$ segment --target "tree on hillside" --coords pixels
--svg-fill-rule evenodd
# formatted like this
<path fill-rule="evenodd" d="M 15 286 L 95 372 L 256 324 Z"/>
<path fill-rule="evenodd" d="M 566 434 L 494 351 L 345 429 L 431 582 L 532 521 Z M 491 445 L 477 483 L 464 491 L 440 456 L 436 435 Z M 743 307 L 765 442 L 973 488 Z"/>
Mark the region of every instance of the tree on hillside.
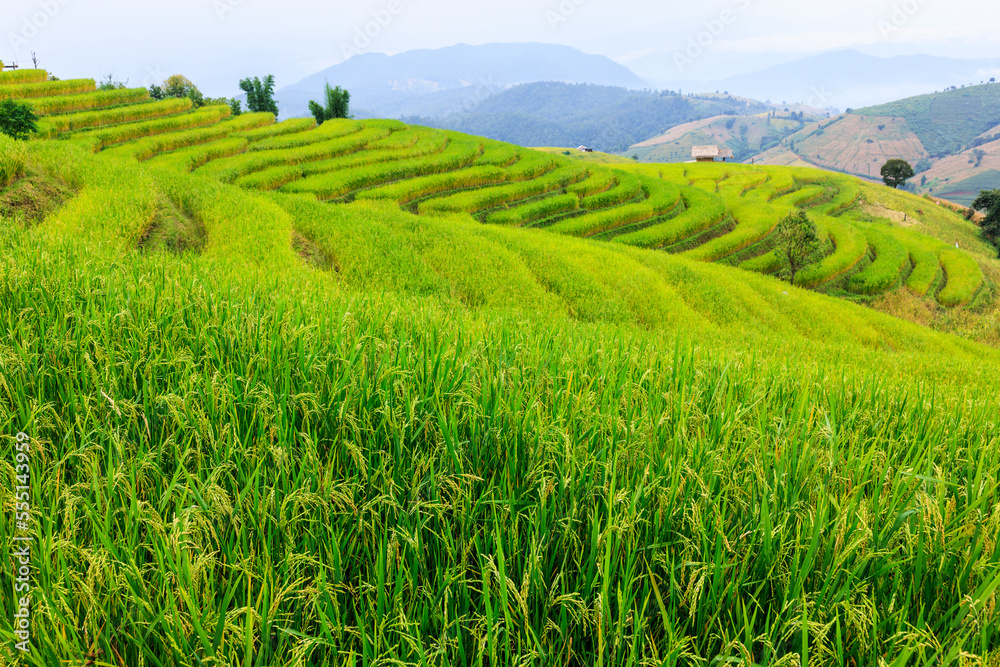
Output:
<path fill-rule="evenodd" d="M 273 98 L 275 83 L 274 76 L 269 74 L 262 79 L 255 77 L 242 79 L 239 84 L 241 90 L 247 94 L 247 107 L 250 112 L 269 112 L 277 116 L 279 112 L 277 104 Z"/>
<path fill-rule="evenodd" d="M 985 218 L 980 223 L 983 237 L 1000 251 L 1000 190 L 981 191 L 972 204 L 972 208 L 985 214 Z"/>
<path fill-rule="evenodd" d="M 796 276 L 799 270 L 809 263 L 819 250 L 821 245 L 816 225 L 805 212 L 801 210 L 790 214 L 781 220 L 776 228 L 777 250 L 781 257 L 786 261 L 791 274 L 790 283 L 794 285 Z"/>
<path fill-rule="evenodd" d="M 37 124 L 38 118 L 31 106 L 25 103 L 12 100 L 0 101 L 0 133 L 4 134 L 18 140 L 27 139 L 31 133 L 37 132 Z"/>
<path fill-rule="evenodd" d="M 327 120 L 342 118 L 350 118 L 349 113 L 350 93 L 339 86 L 333 88 L 326 82 L 325 91 L 325 105 L 321 105 L 314 101 L 309 101 L 309 110 L 316 119 L 318 124 L 321 124 Z"/>
<path fill-rule="evenodd" d="M 195 108 L 199 108 L 206 105 L 206 101 L 200 90 L 188 79 L 182 75 L 177 74 L 171 76 L 159 85 L 151 85 L 149 88 L 151 98 L 155 100 L 161 100 L 171 98 L 181 98 L 186 97 L 190 99 Z"/>
<path fill-rule="evenodd" d="M 881 174 L 885 184 L 896 189 L 904 184 L 911 178 L 916 174 L 913 168 L 907 161 L 900 159 L 892 159 L 885 163 L 881 169 Z"/>

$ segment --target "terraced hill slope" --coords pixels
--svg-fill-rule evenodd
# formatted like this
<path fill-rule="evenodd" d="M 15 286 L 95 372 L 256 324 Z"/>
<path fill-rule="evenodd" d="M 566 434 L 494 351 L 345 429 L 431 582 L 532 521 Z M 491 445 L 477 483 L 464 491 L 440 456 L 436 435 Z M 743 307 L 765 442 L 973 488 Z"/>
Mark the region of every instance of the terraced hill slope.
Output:
<path fill-rule="evenodd" d="M 805 162 L 817 166 L 879 180 L 881 167 L 888 159 L 901 158 L 916 166 L 919 174 L 911 181 L 918 191 L 968 205 L 981 190 L 1000 188 L 1000 169 L 995 142 L 1000 138 L 1000 112 L 997 105 L 1000 98 L 1000 85 L 986 84 L 910 98 L 851 112 L 827 121 L 812 123 L 782 141 L 780 145 L 755 158 L 756 162 L 779 165 Z"/>
<path fill-rule="evenodd" d="M 736 160 L 750 162 L 752 158 L 779 145 L 782 140 L 803 128 L 806 122 L 823 116 L 803 115 L 801 121 L 797 116 L 793 119 L 788 111 L 772 116 L 769 112 L 746 116 L 724 115 L 696 121 L 675 127 L 660 136 L 633 145 L 625 154 L 630 156 L 634 155 L 644 162 L 682 163 L 691 161 L 691 147 L 702 145 L 721 145 L 733 149 Z"/>
<path fill-rule="evenodd" d="M 480 222 L 527 228 L 665 250 L 703 261 L 718 261 L 769 274 L 781 269 L 771 236 L 779 218 L 798 206 L 812 210 L 827 240 L 825 255 L 800 275 L 799 285 L 836 293 L 875 295 L 906 286 L 912 291 L 949 307 L 966 305 L 990 286 L 975 257 L 917 232 L 867 221 L 851 212 L 861 197 L 861 185 L 852 179 L 806 170 L 709 165 L 646 168 L 624 165 L 629 174 L 453 132 L 408 126 L 396 120 L 332 121 L 317 129 L 309 118 L 274 124 L 269 116 L 252 114 L 229 120 L 225 107 L 210 107 L 191 112 L 187 99 L 150 103 L 140 92 L 88 93 L 75 83 L 8 85 L 10 95 L 26 89 L 39 92 L 32 103 L 44 116 L 43 136 L 68 132 L 71 141 L 94 151 L 109 150 L 147 162 L 251 189 L 308 195 L 325 202 L 386 201 L 419 215 L 468 214 Z M 73 91 L 74 95 L 44 96 L 45 89 L 57 92 Z M 106 107 L 86 111 L 99 100 Z"/>
<path fill-rule="evenodd" d="M 992 304 L 996 266 L 964 219 L 919 199 L 814 170 L 730 165 L 630 165 L 622 170 L 395 121 L 277 122 L 270 116 L 151 102 L 135 91 L 95 108 L 93 84 L 14 83 L 0 74 L 0 94 L 47 101 L 46 141 L 0 141 L 0 422 L 5 461 L 14 461 L 14 434 L 24 430 L 31 442 L 28 530 L 0 521 L 0 539 L 33 535 L 31 664 L 518 664 L 703 664 L 712 660 L 766 664 L 931 664 L 994 660 L 1000 637 L 995 608 L 1000 581 L 997 397 L 1000 352 L 832 296 L 901 295 L 957 318 Z M 776 219 L 796 207 L 807 207 L 829 243 L 796 289 L 761 273 L 778 270 L 770 244 Z M 11 570 L 0 570 L 0 607 L 17 609 Z M 10 613 L 0 615 L 3 660 L 13 661 Z M 0 488 L 3 506 L 14 507 L 14 485 Z"/>

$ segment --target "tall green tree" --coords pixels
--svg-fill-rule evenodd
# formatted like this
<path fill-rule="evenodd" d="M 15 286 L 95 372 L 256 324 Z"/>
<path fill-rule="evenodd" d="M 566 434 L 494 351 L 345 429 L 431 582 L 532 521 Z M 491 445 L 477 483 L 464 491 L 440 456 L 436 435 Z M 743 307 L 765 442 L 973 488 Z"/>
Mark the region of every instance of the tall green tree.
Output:
<path fill-rule="evenodd" d="M 325 104 L 321 105 L 315 101 L 309 101 L 309 107 L 310 113 L 316 118 L 317 124 L 321 124 L 327 120 L 342 118 L 349 118 L 350 93 L 339 86 L 332 88 L 327 81 L 324 92 Z"/>
<path fill-rule="evenodd" d="M 972 208 L 985 214 L 985 218 L 979 223 L 982 230 L 982 236 L 1000 250 L 1000 189 L 994 190 L 982 191 L 972 204 Z"/>
<path fill-rule="evenodd" d="M 913 167 L 907 161 L 900 159 L 893 159 L 886 162 L 881 169 L 881 174 L 886 185 L 897 188 L 905 184 L 908 179 L 912 178 L 915 174 Z"/>
<path fill-rule="evenodd" d="M 0 132 L 15 139 L 27 139 L 31 133 L 37 132 L 37 126 L 38 118 L 31 106 L 25 103 L 13 100 L 5 100 L 0 103 Z"/>
<path fill-rule="evenodd" d="M 790 271 L 790 283 L 794 285 L 797 273 L 812 260 L 819 250 L 821 245 L 816 225 L 805 212 L 801 210 L 790 214 L 781 220 L 776 228 L 777 250 L 785 261 Z"/>
<path fill-rule="evenodd" d="M 277 116 L 279 112 L 277 104 L 273 98 L 275 83 L 273 75 L 268 75 L 262 79 L 257 77 L 242 79 L 239 84 L 240 88 L 247 94 L 247 107 L 250 112 L 269 112 Z"/>

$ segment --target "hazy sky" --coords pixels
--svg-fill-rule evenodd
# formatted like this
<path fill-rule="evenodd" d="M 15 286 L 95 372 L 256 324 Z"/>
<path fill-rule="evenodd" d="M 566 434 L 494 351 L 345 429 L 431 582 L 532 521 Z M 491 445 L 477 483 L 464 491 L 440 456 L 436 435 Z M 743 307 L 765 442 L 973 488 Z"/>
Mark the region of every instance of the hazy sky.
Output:
<path fill-rule="evenodd" d="M 146 85 L 180 71 L 210 91 L 234 87 L 233 76 L 276 73 L 280 87 L 362 50 L 395 53 L 416 48 L 435 48 L 462 42 L 471 44 L 530 41 L 566 44 L 590 53 L 605 54 L 631 67 L 644 77 L 666 81 L 734 73 L 789 56 L 853 47 L 878 55 L 926 53 L 954 57 L 1000 57 L 1000 8 L 995 0 L 715 0 L 707 2 L 657 2 L 646 0 L 369 0 L 346 2 L 241 0 L 4 0 L 0 18 L 0 59 L 28 64 L 34 50 L 40 65 L 62 77 L 97 76 L 110 73 L 135 85 Z"/>

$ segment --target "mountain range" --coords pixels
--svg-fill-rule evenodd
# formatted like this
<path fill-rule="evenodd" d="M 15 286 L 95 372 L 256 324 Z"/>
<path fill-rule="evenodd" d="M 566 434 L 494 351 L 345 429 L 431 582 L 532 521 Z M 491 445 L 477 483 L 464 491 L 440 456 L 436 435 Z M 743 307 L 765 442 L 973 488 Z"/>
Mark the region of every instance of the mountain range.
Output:
<path fill-rule="evenodd" d="M 393 118 L 406 115 L 441 116 L 470 108 L 492 94 L 518 84 L 543 81 L 593 84 L 629 88 L 644 88 L 646 83 L 626 67 L 604 56 L 587 54 L 567 46 L 529 43 L 472 46 L 463 44 L 432 50 L 414 50 L 391 56 L 379 53 L 363 53 L 279 90 L 276 96 L 284 117 L 308 115 L 308 101 L 322 98 L 325 83 L 350 90 L 354 114 Z"/>

